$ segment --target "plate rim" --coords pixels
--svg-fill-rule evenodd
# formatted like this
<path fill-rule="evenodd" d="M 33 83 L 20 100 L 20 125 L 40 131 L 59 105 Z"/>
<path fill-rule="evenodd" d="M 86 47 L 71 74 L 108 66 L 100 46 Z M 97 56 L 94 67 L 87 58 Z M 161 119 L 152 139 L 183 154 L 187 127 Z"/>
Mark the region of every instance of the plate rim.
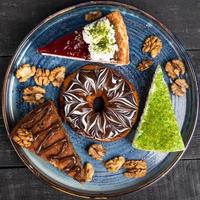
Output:
<path fill-rule="evenodd" d="M 49 16 L 44 19 L 27 34 L 22 41 L 18 46 L 17 49 L 13 55 L 11 60 L 8 66 L 4 79 L 2 93 L 2 113 L 5 126 L 7 134 L 9 139 L 16 152 L 22 161 L 32 173 L 38 177 L 38 178 L 52 187 L 62 192 L 75 196 L 84 198 L 107 199 L 109 197 L 120 196 L 128 193 L 135 192 L 139 191 L 151 185 L 159 180 L 167 174 L 179 161 L 186 150 L 192 138 L 197 122 L 199 110 L 199 96 L 197 80 L 193 69 L 193 65 L 191 60 L 184 48 L 180 42 L 172 32 L 164 25 L 158 20 L 146 12 L 131 5 L 123 3 L 111 1 L 90 1 L 88 2 L 80 3 L 63 9 Z M 197 101 L 196 106 L 195 120 L 193 122 L 192 127 L 188 135 L 188 139 L 185 145 L 185 150 L 181 152 L 177 152 L 177 154 L 173 160 L 168 167 L 155 177 L 151 179 L 138 188 L 137 189 L 131 188 L 133 189 L 127 188 L 123 189 L 123 191 L 117 192 L 116 191 L 106 195 L 102 193 L 96 194 L 90 194 L 83 192 L 77 191 L 58 185 L 46 177 L 42 173 L 38 172 L 36 168 L 29 162 L 24 153 L 20 151 L 21 148 L 19 147 L 11 140 L 6 109 L 7 108 L 6 97 L 6 93 L 8 84 L 8 79 L 10 74 L 11 68 L 18 55 L 30 36 L 36 31 L 44 24 L 57 16 L 58 16 L 69 11 L 77 8 L 78 7 L 83 7 L 93 5 L 97 5 L 100 4 L 117 6 L 121 6 L 127 9 L 136 10 L 143 14 L 149 18 L 165 30 L 184 54 L 184 55 L 191 66 L 189 66 L 191 73 L 195 86 L 195 92 L 196 90 L 195 96 Z"/>

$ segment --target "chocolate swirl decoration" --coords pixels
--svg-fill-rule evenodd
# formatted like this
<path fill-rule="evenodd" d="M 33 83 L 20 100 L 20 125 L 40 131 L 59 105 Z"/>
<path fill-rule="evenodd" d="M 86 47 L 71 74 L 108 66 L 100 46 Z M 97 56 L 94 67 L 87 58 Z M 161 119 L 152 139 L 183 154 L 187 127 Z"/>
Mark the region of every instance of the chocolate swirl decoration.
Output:
<path fill-rule="evenodd" d="M 55 110 L 52 106 L 44 106 L 30 113 L 27 119 L 23 121 L 23 122 L 19 127 L 27 130 L 33 134 L 33 144 L 29 149 L 35 152 L 39 156 L 46 160 L 58 168 L 74 178 L 79 181 L 83 181 L 82 172 L 82 167 L 81 162 L 77 154 L 75 153 L 71 143 L 70 143 L 69 139 L 65 134 L 64 130 L 60 121 L 59 120 Z"/>
<path fill-rule="evenodd" d="M 115 138 L 121 134 L 125 132 L 130 130 L 133 124 L 133 120 L 137 113 L 138 107 L 138 102 L 136 98 L 133 94 L 133 90 L 130 86 L 130 83 L 117 74 L 115 71 L 109 68 L 97 67 L 93 70 L 88 70 L 83 68 L 79 70 L 71 81 L 68 85 L 68 87 L 63 94 L 65 104 L 64 107 L 64 113 L 66 121 L 70 123 L 75 130 L 80 133 L 87 137 L 92 138 L 99 140 L 104 139 L 110 139 Z"/>

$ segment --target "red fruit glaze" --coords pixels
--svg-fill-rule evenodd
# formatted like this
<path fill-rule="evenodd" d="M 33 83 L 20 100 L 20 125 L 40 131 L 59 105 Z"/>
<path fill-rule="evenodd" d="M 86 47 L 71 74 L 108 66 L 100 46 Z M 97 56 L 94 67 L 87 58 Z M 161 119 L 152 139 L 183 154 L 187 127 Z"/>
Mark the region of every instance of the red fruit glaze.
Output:
<path fill-rule="evenodd" d="M 47 45 L 43 47 L 38 48 L 38 52 L 42 54 L 45 54 L 55 56 L 71 57 L 84 59 L 88 60 L 90 56 L 88 49 L 88 44 L 83 40 L 82 31 L 83 30 L 78 30 L 80 31 L 75 31 L 70 34 L 64 36 L 55 40 Z"/>

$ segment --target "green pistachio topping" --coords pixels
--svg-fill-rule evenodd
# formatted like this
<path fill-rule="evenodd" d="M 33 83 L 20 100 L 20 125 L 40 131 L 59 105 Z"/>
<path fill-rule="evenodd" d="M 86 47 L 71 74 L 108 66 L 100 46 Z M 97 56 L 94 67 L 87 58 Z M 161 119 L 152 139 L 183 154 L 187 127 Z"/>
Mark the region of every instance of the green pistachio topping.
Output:
<path fill-rule="evenodd" d="M 162 70 L 160 66 L 158 66 L 156 71 L 154 77 L 152 84 L 146 104 L 144 111 L 133 142 L 133 146 L 138 149 L 150 151 L 169 152 L 181 151 L 184 150 L 184 146 L 182 138 L 180 133 L 179 128 L 173 108 L 167 84 L 164 80 Z"/>

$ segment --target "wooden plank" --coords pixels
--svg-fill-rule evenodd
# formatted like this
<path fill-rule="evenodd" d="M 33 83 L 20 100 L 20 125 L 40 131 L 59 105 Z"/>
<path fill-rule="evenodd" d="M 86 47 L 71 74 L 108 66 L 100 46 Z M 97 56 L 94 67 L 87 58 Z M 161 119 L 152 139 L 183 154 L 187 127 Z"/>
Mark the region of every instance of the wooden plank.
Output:
<path fill-rule="evenodd" d="M 199 172 L 200 164 L 200 160 L 195 160 L 191 161 L 180 161 L 174 169 L 168 174 L 158 182 L 147 188 L 134 194 L 134 193 L 119 197 L 114 198 L 117 200 L 133 200 L 142 200 L 140 199 L 149 200 L 199 200 L 200 198 L 200 177 Z M 35 199 L 42 200 L 44 199 L 53 200 L 57 199 L 62 200 L 69 199 L 67 200 L 78 199 L 80 198 L 70 196 L 66 194 L 59 192 L 55 190 L 43 183 L 31 173 L 28 169 L 24 168 L 12 169 L 1 169 L 0 172 L 1 181 L 0 182 L 0 199 L 7 200 L 12 200 L 21 199 L 30 200 Z"/>
<path fill-rule="evenodd" d="M 67 0 L 50 0 L 52 1 L 46 0 L 39 1 L 37 0 L 1 0 L 0 3 L 0 55 L 12 55 L 19 44 L 28 32 L 46 17 L 62 9 L 67 7 L 81 2 L 85 2 L 87 0 L 77 0 L 75 1 L 71 0 L 65 1 Z M 155 17 L 165 24 L 177 36 L 187 49 L 200 49 L 200 31 L 199 27 L 200 15 L 199 8 L 200 10 L 200 4 L 198 0 L 169 0 L 167 1 L 163 0 L 158 2 L 157 0 L 135 0 L 134 2 L 130 0 L 119 0 L 124 3 L 131 4 L 147 12 Z"/>
<path fill-rule="evenodd" d="M 23 166 L 22 162 L 20 160 L 16 154 L 8 138 L 3 124 L 2 116 L 0 113 L 0 139 L 1 143 L 0 148 L 0 158 L 1 162 L 0 163 L 0 167 L 15 166 Z M 195 133 L 193 138 L 188 148 L 183 157 L 183 159 L 200 159 L 200 133 L 199 135 L 200 129 L 200 115 L 199 117 Z M 195 67 L 195 71 L 197 78 L 200 84 L 200 51 L 190 51 L 189 53 L 193 61 Z M 5 69 L 7 68 L 8 63 L 10 59 L 9 57 L 4 58 L 0 56 L 0 67 L 1 71 L 0 82 L 1 86 L 3 82 L 3 77 L 5 73 Z"/>

